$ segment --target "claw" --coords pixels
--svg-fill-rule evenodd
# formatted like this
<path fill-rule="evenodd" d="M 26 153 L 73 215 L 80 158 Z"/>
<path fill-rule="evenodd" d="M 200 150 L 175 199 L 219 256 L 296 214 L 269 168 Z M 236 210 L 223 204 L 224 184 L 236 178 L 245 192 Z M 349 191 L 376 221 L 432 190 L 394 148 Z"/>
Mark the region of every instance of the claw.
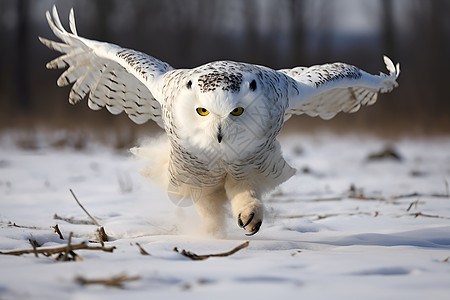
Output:
<path fill-rule="evenodd" d="M 252 220 L 253 219 L 255 214 L 253 213 L 251 213 L 246 223 L 244 224 L 241 218 L 241 214 L 239 214 L 238 219 L 238 224 L 241 228 L 245 228 Z"/>
<path fill-rule="evenodd" d="M 241 214 L 239 214 L 238 217 L 238 224 L 241 228 L 245 226 L 244 225 L 241 218 Z"/>
<path fill-rule="evenodd" d="M 262 221 L 259 221 L 252 230 L 251 233 L 246 234 L 246 236 L 251 236 L 257 233 L 259 230 L 262 224 Z"/>
<path fill-rule="evenodd" d="M 247 222 L 243 225 L 243 229 L 244 228 L 251 222 L 254 217 L 255 214 L 252 212 L 249 217 Z"/>

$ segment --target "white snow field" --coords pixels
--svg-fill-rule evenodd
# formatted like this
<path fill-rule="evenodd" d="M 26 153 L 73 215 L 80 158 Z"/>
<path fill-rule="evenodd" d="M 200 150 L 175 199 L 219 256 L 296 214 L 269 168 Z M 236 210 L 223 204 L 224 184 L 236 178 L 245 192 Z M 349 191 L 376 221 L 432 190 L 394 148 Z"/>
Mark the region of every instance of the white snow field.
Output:
<path fill-rule="evenodd" d="M 58 255 L 26 254 L 18 256 L 0 255 L 0 299 L 307 299 L 450 299 L 450 203 L 448 183 L 450 179 L 450 138 L 427 138 L 390 141 L 372 137 L 319 134 L 280 137 L 285 156 L 298 173 L 266 198 L 266 215 L 260 232 L 249 238 L 230 216 L 226 238 L 218 239 L 204 235 L 199 228 L 200 221 L 193 207 L 177 208 L 158 187 L 147 182 L 138 172 L 145 166 L 128 153 L 118 152 L 105 146 L 91 145 L 81 151 L 65 148 L 57 150 L 44 146 L 32 151 L 20 150 L 5 134 L 0 141 L 0 251 L 4 254 L 10 251 L 34 249 L 29 240 L 37 242 L 36 249 L 66 247 L 72 231 L 71 246 L 88 240 L 88 246 L 97 247 L 96 225 L 78 223 L 91 220 L 75 201 L 70 188 L 84 207 L 104 228 L 110 239 L 103 247 L 116 247 L 112 253 L 98 250 L 73 250 L 79 259 L 75 261 L 56 260 Z M 174 251 L 174 247 L 200 255 L 226 252 L 249 240 L 249 246 L 225 257 L 211 257 L 205 260 L 192 260 Z M 400 156 L 400 160 L 393 158 L 367 159 L 372 154 L 377 153 L 389 146 Z M 120 287 L 105 285 L 105 280 L 123 276 Z M 65 240 L 60 239 L 53 227 L 58 225 Z M 82 280 L 100 280 L 91 284 L 82 284 Z M 142 255 L 138 244 L 151 255 Z"/>

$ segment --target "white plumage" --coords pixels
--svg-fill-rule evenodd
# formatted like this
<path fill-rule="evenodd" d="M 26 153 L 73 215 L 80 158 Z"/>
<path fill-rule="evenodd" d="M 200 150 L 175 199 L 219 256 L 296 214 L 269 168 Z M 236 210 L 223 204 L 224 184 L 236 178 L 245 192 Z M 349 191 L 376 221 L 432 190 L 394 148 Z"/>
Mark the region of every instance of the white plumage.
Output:
<path fill-rule="evenodd" d="M 378 93 L 390 92 L 397 85 L 396 80 L 401 71 L 388 58 L 384 58 L 389 74 L 371 75 L 353 66 L 341 63 L 286 69 L 277 71 L 266 67 L 229 61 L 219 61 L 206 64 L 193 69 L 175 69 L 166 63 L 142 53 L 107 43 L 90 40 L 78 36 L 72 9 L 69 16 L 70 33 L 65 30 L 60 21 L 57 11 L 53 6 L 53 11 L 46 14 L 50 27 L 62 43 L 40 38 L 43 44 L 64 54 L 47 64 L 47 68 L 66 69 L 56 82 L 60 86 L 73 84 L 68 101 L 74 104 L 87 97 L 89 107 L 95 110 L 105 107 L 114 115 L 125 111 L 134 122 L 141 124 L 151 119 L 165 129 L 168 138 L 165 146 L 135 148 L 132 152 L 154 163 L 144 173 L 150 178 L 162 180 L 172 200 L 181 200 L 188 197 L 193 200 L 207 230 L 214 233 L 222 231 L 225 216 L 224 205 L 227 201 L 231 202 L 231 209 L 239 225 L 253 235 L 260 229 L 263 217 L 262 195 L 291 177 L 295 172 L 283 158 L 276 138 L 285 121 L 293 114 L 306 114 L 328 119 L 340 112 L 356 112 L 361 106 L 375 103 Z"/>

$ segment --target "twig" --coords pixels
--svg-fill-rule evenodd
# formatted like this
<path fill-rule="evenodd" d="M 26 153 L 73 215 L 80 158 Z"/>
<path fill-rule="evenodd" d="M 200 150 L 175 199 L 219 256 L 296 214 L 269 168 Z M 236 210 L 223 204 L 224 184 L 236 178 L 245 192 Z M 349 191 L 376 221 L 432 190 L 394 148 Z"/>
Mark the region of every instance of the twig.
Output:
<path fill-rule="evenodd" d="M 56 224 L 56 225 L 51 227 L 54 229 L 55 233 L 56 233 L 58 234 L 60 239 L 63 240 L 64 240 L 64 238 L 59 228 L 58 224 Z"/>
<path fill-rule="evenodd" d="M 79 220 L 72 218 L 74 217 L 66 218 L 62 217 L 56 214 L 54 214 L 53 219 L 57 220 L 61 220 L 67 222 L 71 224 L 77 224 L 90 225 L 94 225 L 96 224 L 89 220 Z"/>
<path fill-rule="evenodd" d="M 14 255 L 18 256 L 19 255 L 28 254 L 36 252 L 37 253 L 41 253 L 48 256 L 59 253 L 63 253 L 67 248 L 67 246 L 61 246 L 63 247 L 49 248 L 43 248 L 45 249 L 40 248 L 35 250 L 31 249 L 23 250 L 19 250 L 3 252 L 0 251 L 0 255 Z M 99 250 L 107 252 L 113 252 L 113 250 L 117 247 L 108 247 L 90 246 L 83 242 L 84 243 L 73 245 L 71 245 L 71 250 Z"/>
<path fill-rule="evenodd" d="M 135 243 L 136 245 L 140 249 L 140 253 L 143 255 L 147 255 L 151 256 L 151 254 L 150 254 L 144 249 L 143 248 L 138 242 Z"/>
<path fill-rule="evenodd" d="M 37 247 L 39 247 L 40 246 L 36 240 L 34 239 L 29 239 L 29 241 L 33 249 L 33 254 L 34 252 L 36 259 L 38 256 Z"/>
<path fill-rule="evenodd" d="M 107 235 L 103 226 L 99 226 L 101 227 L 98 227 L 96 232 L 97 238 L 101 244 L 103 246 L 104 246 L 104 242 L 109 241 L 109 237 Z"/>
<path fill-rule="evenodd" d="M 449 219 L 450 219 L 450 218 L 437 215 L 435 215 L 425 214 L 421 212 L 417 212 L 419 213 L 412 213 L 408 215 L 411 216 L 412 216 L 416 218 L 420 216 L 425 217 L 432 218 Z"/>
<path fill-rule="evenodd" d="M 363 194 L 356 194 L 348 197 L 348 198 L 353 199 L 362 200 L 379 201 L 385 201 L 385 199 L 380 197 L 370 197 L 366 196 Z"/>
<path fill-rule="evenodd" d="M 204 260 L 210 257 L 224 257 L 229 256 L 244 248 L 245 248 L 249 245 L 249 241 L 248 241 L 244 243 L 227 252 L 216 254 L 198 255 L 194 253 L 184 250 L 184 249 L 180 252 L 177 247 L 176 247 L 172 250 L 181 254 L 186 257 L 190 258 L 192 260 Z"/>
<path fill-rule="evenodd" d="M 98 226 L 97 233 L 97 237 L 102 246 L 104 245 L 103 242 L 108 241 L 109 241 L 109 238 L 106 233 L 103 226 L 100 225 L 89 213 L 83 206 L 79 201 L 72 190 L 71 188 L 70 191 L 74 198 L 77 203 L 88 216 L 94 223 L 94 224 Z"/>
<path fill-rule="evenodd" d="M 18 225 L 15 223 L 8 222 L 8 225 L 6 226 L 11 227 L 23 228 L 30 229 L 39 229 L 37 230 L 43 229 L 35 226 L 26 226 Z"/>
<path fill-rule="evenodd" d="M 320 220 L 331 217 L 345 216 L 366 215 L 377 217 L 381 215 L 378 211 L 373 212 L 375 213 L 363 212 L 359 212 L 341 213 L 319 214 L 314 214 L 294 215 L 290 215 L 278 216 L 279 218 L 290 219 L 303 218 L 316 217 L 318 221 L 319 220 Z M 425 214 L 421 212 L 416 212 L 418 213 L 411 213 L 404 215 L 404 214 L 396 216 L 393 216 L 398 218 L 406 216 L 412 216 L 416 218 L 420 216 L 423 217 L 433 218 L 446 219 L 450 219 L 450 217 L 448 217 L 436 215 Z"/>
<path fill-rule="evenodd" d="M 419 203 L 419 200 L 417 200 L 412 202 L 411 202 L 409 206 L 406 211 L 409 212 L 413 206 L 414 206 L 416 209 Z"/>
<path fill-rule="evenodd" d="M 450 195 L 440 194 L 426 194 L 414 192 L 414 193 L 398 195 L 397 196 L 393 196 L 392 199 L 410 198 L 413 197 L 426 197 L 443 198 L 448 198 L 449 196 Z"/>
<path fill-rule="evenodd" d="M 72 190 L 71 188 L 70 191 L 74 198 L 77 203 L 88 216 L 94 223 L 96 225 L 99 227 L 101 226 L 89 213 L 83 206 L 79 201 Z"/>
<path fill-rule="evenodd" d="M 68 239 L 67 245 L 65 251 L 64 250 L 64 255 L 62 259 L 63 261 L 67 261 L 68 260 L 68 256 L 69 254 L 72 250 L 71 245 L 70 246 L 71 242 L 71 241 L 73 233 L 74 232 L 70 232 Z"/>
<path fill-rule="evenodd" d="M 119 275 L 111 277 L 112 278 L 98 279 L 87 279 L 83 277 L 80 276 L 75 278 L 75 279 L 79 284 L 83 285 L 98 284 L 102 284 L 106 286 L 122 288 L 124 282 L 140 280 L 140 276 L 136 276 L 130 277 L 128 275 L 124 274 L 119 274 Z"/>
<path fill-rule="evenodd" d="M 65 251 L 60 253 L 56 259 L 56 260 L 61 261 L 69 261 L 74 260 L 72 261 L 82 260 L 82 258 L 77 255 L 72 249 L 71 240 L 72 240 L 73 232 L 70 232 L 68 239 L 67 245 Z M 70 257 L 71 255 L 71 259 Z"/>

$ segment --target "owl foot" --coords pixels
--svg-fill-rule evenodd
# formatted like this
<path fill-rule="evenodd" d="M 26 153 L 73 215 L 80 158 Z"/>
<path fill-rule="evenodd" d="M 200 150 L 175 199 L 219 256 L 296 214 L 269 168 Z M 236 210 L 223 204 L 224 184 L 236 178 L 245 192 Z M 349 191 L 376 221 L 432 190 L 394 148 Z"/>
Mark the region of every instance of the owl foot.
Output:
<path fill-rule="evenodd" d="M 255 218 L 255 212 L 251 212 L 248 216 L 243 216 L 242 213 L 239 213 L 238 218 L 238 225 L 242 228 L 250 232 L 251 233 L 246 234 L 247 236 L 251 236 L 257 233 L 259 230 L 262 224 L 262 220 L 258 217 Z M 245 220 L 245 224 L 244 222 L 243 220 Z"/>

